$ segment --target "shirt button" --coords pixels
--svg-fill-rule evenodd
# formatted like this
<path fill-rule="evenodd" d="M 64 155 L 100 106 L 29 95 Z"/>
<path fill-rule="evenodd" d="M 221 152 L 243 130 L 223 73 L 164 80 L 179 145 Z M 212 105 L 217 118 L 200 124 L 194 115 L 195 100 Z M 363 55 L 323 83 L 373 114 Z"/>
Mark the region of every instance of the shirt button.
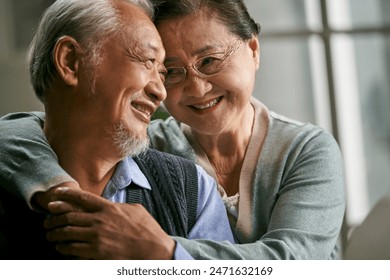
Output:
<path fill-rule="evenodd" d="M 125 180 L 123 176 L 122 177 L 121 175 L 120 180 L 123 185 L 125 182 Z"/>

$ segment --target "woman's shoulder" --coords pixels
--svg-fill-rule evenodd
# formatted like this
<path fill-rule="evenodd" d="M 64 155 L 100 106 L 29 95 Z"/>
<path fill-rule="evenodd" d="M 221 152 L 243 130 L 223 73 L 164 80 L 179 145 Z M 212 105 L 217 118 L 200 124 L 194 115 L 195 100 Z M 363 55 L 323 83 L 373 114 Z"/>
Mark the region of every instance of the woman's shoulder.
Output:
<path fill-rule="evenodd" d="M 277 146 L 292 149 L 305 146 L 307 148 L 311 147 L 314 149 L 317 147 L 332 147 L 333 150 L 338 150 L 339 148 L 338 144 L 332 133 L 321 127 L 308 122 L 303 122 L 292 119 L 276 113 L 270 110 L 269 117 L 269 127 L 267 137 L 267 143 L 274 147 L 276 143 Z"/>
<path fill-rule="evenodd" d="M 287 145 L 293 143 L 317 139 L 317 141 L 332 142 L 334 144 L 335 140 L 332 133 L 321 127 L 308 122 L 301 121 L 279 114 L 274 111 L 270 110 L 261 102 L 254 97 L 253 96 L 251 103 L 259 114 L 262 121 L 258 122 L 263 127 L 259 130 L 266 128 L 265 139 L 267 143 L 277 143 L 278 146 L 283 145 Z M 265 121 L 268 125 L 263 125 Z"/>
<path fill-rule="evenodd" d="M 270 131 L 274 134 L 282 135 L 294 137 L 301 136 L 308 136 L 321 135 L 322 137 L 329 138 L 327 137 L 333 138 L 332 134 L 324 128 L 309 122 L 304 122 L 293 119 L 279 114 L 272 111 L 270 111 L 269 116 L 270 123 L 269 124 Z"/>
<path fill-rule="evenodd" d="M 179 122 L 172 117 L 168 117 L 168 118 L 164 120 L 162 119 L 158 119 L 154 120 L 149 124 L 148 129 L 148 134 L 152 142 L 157 141 L 165 141 L 182 138 L 184 136 L 182 132 L 180 122 Z"/>
<path fill-rule="evenodd" d="M 156 119 L 150 122 L 149 126 L 148 127 L 148 132 L 151 133 L 157 132 L 171 130 L 169 131 L 174 131 L 176 132 L 181 130 L 180 125 L 180 123 L 171 116 L 167 117 L 169 118 L 163 119 Z"/>
<path fill-rule="evenodd" d="M 190 145 L 185 135 L 182 130 L 181 123 L 172 117 L 168 117 L 168 118 L 164 120 L 162 119 L 154 120 L 149 124 L 148 129 L 148 134 L 150 141 L 151 147 L 158 150 L 191 159 L 194 159 L 193 150 Z"/>

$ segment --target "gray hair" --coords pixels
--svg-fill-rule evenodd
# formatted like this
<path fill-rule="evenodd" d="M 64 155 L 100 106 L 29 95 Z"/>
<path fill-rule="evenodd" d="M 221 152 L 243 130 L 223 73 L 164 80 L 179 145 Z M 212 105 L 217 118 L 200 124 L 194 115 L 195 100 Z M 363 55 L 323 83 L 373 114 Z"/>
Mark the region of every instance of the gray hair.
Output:
<path fill-rule="evenodd" d="M 44 103 L 46 90 L 51 87 L 56 71 L 53 59 L 53 50 L 58 40 L 64 36 L 69 36 L 73 38 L 82 45 L 89 61 L 94 64 L 98 63 L 100 49 L 104 42 L 119 31 L 122 27 L 123 22 L 120 17 L 119 12 L 115 6 L 115 2 L 122 1 L 127 2 L 135 5 L 144 10 L 149 17 L 153 20 L 154 14 L 153 5 L 147 0 L 57 0 L 44 12 L 36 30 L 28 52 L 28 65 L 30 73 L 30 80 L 37 97 Z"/>

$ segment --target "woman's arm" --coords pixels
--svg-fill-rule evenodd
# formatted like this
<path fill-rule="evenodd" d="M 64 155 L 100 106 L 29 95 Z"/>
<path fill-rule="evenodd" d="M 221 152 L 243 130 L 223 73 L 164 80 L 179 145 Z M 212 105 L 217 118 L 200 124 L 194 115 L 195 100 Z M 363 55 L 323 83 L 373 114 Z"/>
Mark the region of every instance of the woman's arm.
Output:
<path fill-rule="evenodd" d="M 0 169 L 0 185 L 8 191 L 20 197 L 26 201 L 31 208 L 37 208 L 37 205 L 32 200 L 33 195 L 39 192 L 44 192 L 54 187 L 65 183 L 78 186 L 74 179 L 69 175 L 59 166 L 57 156 L 49 145 L 42 129 L 44 118 L 44 113 L 40 112 L 33 112 L 29 113 L 15 113 L 4 116 L 0 120 L 0 156 L 1 160 Z M 42 197 L 41 202 L 47 201 Z"/>

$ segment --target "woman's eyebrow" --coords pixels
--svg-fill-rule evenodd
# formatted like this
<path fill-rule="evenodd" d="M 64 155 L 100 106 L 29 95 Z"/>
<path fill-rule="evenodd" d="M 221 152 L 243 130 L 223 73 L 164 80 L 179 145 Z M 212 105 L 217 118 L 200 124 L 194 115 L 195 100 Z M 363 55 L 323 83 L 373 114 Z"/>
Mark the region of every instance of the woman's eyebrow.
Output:
<path fill-rule="evenodd" d="M 207 45 L 196 50 L 191 53 L 192 57 L 193 56 L 199 55 L 206 52 L 210 50 L 214 50 L 222 46 L 215 44 L 211 44 Z"/>
<path fill-rule="evenodd" d="M 191 52 L 191 56 L 196 56 L 204 53 L 211 50 L 215 50 L 216 48 L 220 47 L 220 45 L 212 44 L 210 44 L 195 50 L 196 51 Z M 180 60 L 178 57 L 167 57 L 164 62 L 166 63 L 173 62 Z"/>

